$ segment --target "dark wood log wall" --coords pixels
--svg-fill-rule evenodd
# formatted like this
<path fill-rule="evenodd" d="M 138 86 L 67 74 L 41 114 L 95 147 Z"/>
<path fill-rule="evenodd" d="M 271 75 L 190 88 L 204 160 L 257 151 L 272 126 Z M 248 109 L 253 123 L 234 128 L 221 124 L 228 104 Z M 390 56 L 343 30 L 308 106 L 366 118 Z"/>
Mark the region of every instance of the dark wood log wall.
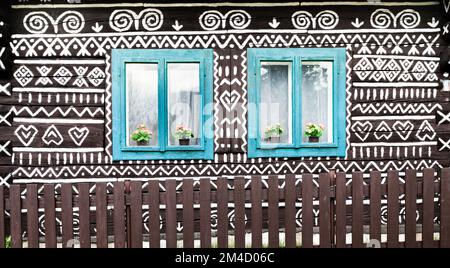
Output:
<path fill-rule="evenodd" d="M 98 179 L 114 180 L 130 178 L 255 175 L 262 174 L 317 173 L 333 169 L 346 172 L 375 170 L 379 171 L 436 168 L 449 165 L 450 119 L 449 92 L 443 91 L 439 81 L 444 77 L 439 65 L 448 43 L 441 37 L 448 19 L 448 1 L 428 1 L 407 3 L 400 1 L 355 1 L 344 5 L 338 1 L 324 4 L 311 1 L 294 2 L 274 1 L 255 6 L 235 1 L 234 7 L 217 4 L 201 4 L 194 7 L 185 2 L 160 4 L 129 1 L 125 5 L 115 1 L 31 0 L 25 2 L 13 1 L 11 11 L 1 8 L 0 46 L 0 84 L 0 175 L 2 184 L 12 179 L 24 183 L 32 180 L 40 182 L 87 179 L 94 181 Z M 134 161 L 112 162 L 111 157 L 111 95 L 110 52 L 111 48 L 214 48 L 214 97 L 215 159 L 211 161 Z M 247 159 L 247 51 L 248 47 L 345 47 L 347 51 L 346 95 L 347 111 L 347 156 L 343 158 L 285 158 Z"/>

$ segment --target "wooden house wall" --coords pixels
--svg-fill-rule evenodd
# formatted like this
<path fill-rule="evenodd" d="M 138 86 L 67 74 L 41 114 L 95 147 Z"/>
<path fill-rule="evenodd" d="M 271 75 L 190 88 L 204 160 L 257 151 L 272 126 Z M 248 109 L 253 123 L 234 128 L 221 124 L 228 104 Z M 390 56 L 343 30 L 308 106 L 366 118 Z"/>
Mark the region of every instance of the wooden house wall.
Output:
<path fill-rule="evenodd" d="M 122 4 L 112 1 L 30 0 L 25 2 L 13 1 L 8 22 L 1 26 L 0 54 L 5 66 L 0 72 L 0 136 L 2 184 L 14 178 L 15 182 L 77 180 L 113 180 L 130 178 L 252 175 L 261 174 L 318 173 L 334 169 L 340 171 L 401 170 L 448 166 L 450 146 L 449 93 L 441 90 L 440 52 L 447 45 L 442 39 L 442 27 L 447 20 L 448 2 L 427 1 L 405 4 L 398 0 L 385 3 L 355 2 L 349 6 L 330 1 L 325 5 L 315 2 L 275 2 L 257 5 L 207 5 L 142 4 L 132 1 Z M 215 159 L 211 161 L 188 160 L 154 161 L 111 161 L 111 61 L 110 52 L 112 48 L 214 48 L 214 145 Z M 247 159 L 247 60 L 246 49 L 250 47 L 343 47 L 347 49 L 346 76 L 346 157 Z"/>

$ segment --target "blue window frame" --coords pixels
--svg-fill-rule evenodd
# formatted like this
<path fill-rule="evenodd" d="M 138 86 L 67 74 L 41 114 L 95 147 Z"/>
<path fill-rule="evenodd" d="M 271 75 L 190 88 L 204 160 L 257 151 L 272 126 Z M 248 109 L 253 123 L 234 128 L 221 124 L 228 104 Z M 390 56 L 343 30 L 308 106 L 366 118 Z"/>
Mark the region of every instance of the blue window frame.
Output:
<path fill-rule="evenodd" d="M 209 49 L 112 49 L 112 98 L 113 118 L 112 122 L 113 132 L 113 160 L 200 159 L 213 159 L 213 107 L 212 103 L 213 51 Z M 151 139 L 145 144 L 139 143 L 131 138 L 131 134 L 142 124 L 152 135 Z M 184 137 L 175 138 L 175 131 L 183 124 L 191 129 L 193 135 L 187 138 L 187 144 L 179 139 Z"/>
<path fill-rule="evenodd" d="M 248 97 L 249 101 L 248 114 L 249 129 L 248 158 L 269 157 L 320 157 L 333 156 L 338 157 L 345 156 L 345 130 L 346 126 L 345 113 L 345 71 L 346 53 L 344 48 L 249 48 L 248 53 Z M 319 142 L 311 142 L 305 134 L 306 125 L 310 123 L 324 124 L 325 131 Z M 283 134 L 277 135 L 270 131 L 278 126 L 282 128 Z"/>

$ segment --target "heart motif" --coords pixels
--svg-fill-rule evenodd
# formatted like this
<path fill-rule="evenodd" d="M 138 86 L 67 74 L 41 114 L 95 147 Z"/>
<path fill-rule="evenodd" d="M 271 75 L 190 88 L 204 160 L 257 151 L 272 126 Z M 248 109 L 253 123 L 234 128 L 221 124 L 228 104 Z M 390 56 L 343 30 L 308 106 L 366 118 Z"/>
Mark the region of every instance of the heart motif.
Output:
<path fill-rule="evenodd" d="M 393 134 L 391 129 L 387 124 L 386 122 L 382 121 L 381 123 L 376 129 L 374 134 L 377 140 L 386 139 L 384 140 L 389 140 Z"/>
<path fill-rule="evenodd" d="M 409 121 L 402 122 L 400 121 L 396 121 L 398 122 L 394 123 L 393 128 L 395 130 L 402 140 L 407 140 L 411 134 L 414 127 L 414 125 Z"/>
<path fill-rule="evenodd" d="M 53 143 L 56 145 L 60 145 L 64 140 L 64 139 L 58 129 L 53 125 L 51 125 L 45 132 L 43 137 L 42 138 L 42 139 L 46 145 L 49 145 Z"/>
<path fill-rule="evenodd" d="M 224 105 L 227 111 L 233 111 L 236 106 L 240 98 L 240 96 L 238 92 L 234 90 L 231 93 L 227 91 L 223 92 L 220 98 L 221 103 Z"/>
<path fill-rule="evenodd" d="M 358 121 L 352 126 L 352 130 L 355 131 L 355 134 L 360 140 L 365 141 L 368 137 L 373 127 L 373 125 L 369 122 L 365 121 L 367 122 L 362 123 L 359 121 Z"/>
<path fill-rule="evenodd" d="M 72 140 L 77 146 L 81 146 L 88 135 L 89 134 L 89 130 L 87 127 L 77 128 L 79 127 L 74 127 L 70 129 L 69 129 L 68 133 Z"/>
<path fill-rule="evenodd" d="M 24 125 L 20 125 L 15 131 L 14 133 L 18 138 L 24 146 L 29 146 L 33 141 L 38 132 L 38 130 L 32 125 L 30 125 L 26 127 Z"/>

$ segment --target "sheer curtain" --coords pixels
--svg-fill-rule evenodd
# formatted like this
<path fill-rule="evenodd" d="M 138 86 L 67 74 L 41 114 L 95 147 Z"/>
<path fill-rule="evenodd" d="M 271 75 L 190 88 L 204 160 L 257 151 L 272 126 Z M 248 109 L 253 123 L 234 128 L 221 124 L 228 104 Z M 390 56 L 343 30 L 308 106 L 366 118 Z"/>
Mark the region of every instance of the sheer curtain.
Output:
<path fill-rule="evenodd" d="M 321 142 L 325 142 L 329 143 L 333 142 L 332 110 L 333 111 L 332 91 L 333 63 L 331 62 L 309 61 L 311 62 L 304 61 L 302 64 L 302 124 L 303 132 L 306 124 L 310 123 L 321 124 L 325 126 L 325 130 L 322 137 L 320 138 Z M 308 138 L 303 134 L 303 141 L 306 142 Z"/>
<path fill-rule="evenodd" d="M 136 142 L 132 140 L 130 136 L 140 124 L 144 124 L 153 134 L 149 142 L 149 145 L 156 146 L 158 143 L 158 64 L 128 63 L 126 66 L 126 84 L 127 100 L 126 104 L 127 124 L 127 146 L 135 146 Z"/>
<path fill-rule="evenodd" d="M 181 125 L 192 130 L 194 136 L 189 145 L 198 145 L 201 132 L 200 125 L 201 107 L 200 84 L 199 63 L 169 63 L 167 68 L 168 72 L 168 89 L 169 95 L 168 104 L 169 116 L 168 120 L 169 126 L 169 145 L 173 146 L 178 145 L 178 141 L 174 136 L 177 126 Z"/>
<path fill-rule="evenodd" d="M 291 62 L 262 62 L 261 65 L 260 100 L 260 135 L 263 142 L 265 138 L 265 128 L 273 126 L 276 124 L 280 124 L 284 131 L 284 132 L 280 140 L 281 143 L 291 143 L 292 132 L 291 127 L 291 118 L 292 110 L 291 105 L 292 101 L 291 72 Z"/>

